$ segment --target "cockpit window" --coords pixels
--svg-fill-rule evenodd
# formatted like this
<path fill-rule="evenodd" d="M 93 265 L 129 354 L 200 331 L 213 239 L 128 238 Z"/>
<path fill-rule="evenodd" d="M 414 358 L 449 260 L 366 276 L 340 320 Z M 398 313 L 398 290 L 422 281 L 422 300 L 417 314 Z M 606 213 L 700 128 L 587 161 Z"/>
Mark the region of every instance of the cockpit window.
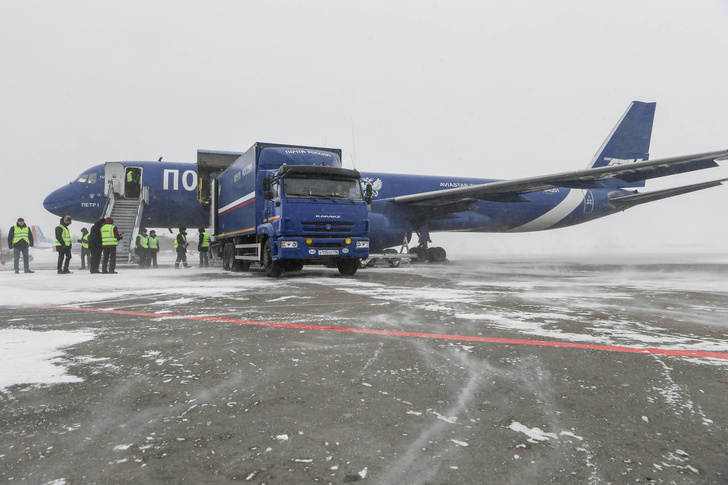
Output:
<path fill-rule="evenodd" d="M 86 182 L 88 178 L 88 174 L 81 174 L 76 181 L 81 183 L 85 183 Z"/>
<path fill-rule="evenodd" d="M 91 184 L 96 183 L 97 179 L 97 174 L 95 173 L 90 173 L 88 179 L 88 183 Z"/>

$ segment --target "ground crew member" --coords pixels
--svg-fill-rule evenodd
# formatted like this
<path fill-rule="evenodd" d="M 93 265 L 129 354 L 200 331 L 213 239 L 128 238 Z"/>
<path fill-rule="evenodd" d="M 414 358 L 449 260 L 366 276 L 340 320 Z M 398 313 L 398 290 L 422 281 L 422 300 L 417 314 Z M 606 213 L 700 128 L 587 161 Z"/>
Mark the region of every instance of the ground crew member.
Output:
<path fill-rule="evenodd" d="M 82 234 L 82 238 L 76 241 L 81 243 L 81 265 L 80 269 L 86 269 L 86 263 L 89 258 L 89 231 L 85 228 L 81 229 Z M 89 265 L 90 267 L 90 260 Z"/>
<path fill-rule="evenodd" d="M 198 243 L 199 261 L 200 267 L 208 267 L 209 263 L 208 254 L 211 240 L 210 235 L 206 233 L 204 228 L 199 228 L 198 230 L 199 234 Z"/>
<path fill-rule="evenodd" d="M 180 227 L 179 232 L 175 239 L 175 247 L 177 254 L 177 258 L 175 262 L 175 269 L 179 269 L 181 261 L 185 268 L 189 268 L 186 257 L 186 249 L 188 244 L 186 238 L 186 227 Z"/>
<path fill-rule="evenodd" d="M 113 224 L 113 220 L 110 216 L 105 219 L 105 223 L 101 228 L 101 236 L 103 252 L 102 273 L 116 274 L 115 268 L 116 264 L 116 255 L 117 247 L 122 236 L 118 233 L 118 228 Z"/>
<path fill-rule="evenodd" d="M 154 229 L 149 232 L 149 262 L 154 268 L 158 268 L 157 261 L 157 254 L 159 251 L 159 242 Z"/>
<path fill-rule="evenodd" d="M 101 228 L 105 223 L 105 219 L 101 218 L 93 224 L 89 233 L 88 242 L 90 257 L 89 265 L 90 273 L 95 274 L 100 273 L 99 268 L 101 261 L 103 248 L 102 243 Z"/>
<path fill-rule="evenodd" d="M 71 240 L 70 229 L 67 227 L 72 223 L 71 216 L 67 215 L 60 219 L 60 223 L 55 230 L 55 246 L 58 254 L 57 271 L 58 274 L 69 274 L 73 273 L 69 269 L 70 260 L 72 256 L 71 251 Z"/>
<path fill-rule="evenodd" d="M 149 241 L 149 237 L 147 234 L 147 228 L 142 228 L 136 239 L 136 250 L 139 261 L 138 262 L 140 268 L 145 268 L 149 267 L 148 263 Z"/>
<path fill-rule="evenodd" d="M 19 259 L 21 254 L 23 255 L 24 273 L 35 273 L 29 267 L 29 253 L 28 248 L 34 246 L 34 241 L 32 232 L 26 224 L 23 218 L 18 218 L 16 225 L 10 228 L 8 235 L 8 248 L 13 250 L 15 274 L 19 274 Z"/>
<path fill-rule="evenodd" d="M 129 198 L 137 198 L 140 196 L 139 169 L 133 168 L 128 168 L 126 174 L 125 195 Z"/>

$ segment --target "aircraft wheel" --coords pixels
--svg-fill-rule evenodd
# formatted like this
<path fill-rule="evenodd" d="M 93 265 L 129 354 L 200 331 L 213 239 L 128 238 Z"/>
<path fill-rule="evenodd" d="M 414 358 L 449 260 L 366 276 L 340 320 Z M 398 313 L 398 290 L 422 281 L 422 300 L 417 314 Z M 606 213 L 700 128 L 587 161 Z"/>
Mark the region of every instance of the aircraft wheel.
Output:
<path fill-rule="evenodd" d="M 359 259 L 342 259 L 337 262 L 337 267 L 341 275 L 345 276 L 349 276 L 354 275 L 357 271 L 359 267 Z"/>
<path fill-rule="evenodd" d="M 429 248 L 427 255 L 428 261 L 433 262 L 444 262 L 446 259 L 446 252 L 443 248 L 439 247 Z"/>
<path fill-rule="evenodd" d="M 267 277 L 279 277 L 282 273 L 283 270 L 282 265 L 279 261 L 274 261 L 272 257 L 272 253 L 271 248 L 270 239 L 267 239 L 264 246 L 263 257 L 263 267 Z"/>
<path fill-rule="evenodd" d="M 416 247 L 409 250 L 408 254 L 415 256 L 412 260 L 414 262 L 422 262 L 427 261 L 427 249 L 423 248 Z"/>

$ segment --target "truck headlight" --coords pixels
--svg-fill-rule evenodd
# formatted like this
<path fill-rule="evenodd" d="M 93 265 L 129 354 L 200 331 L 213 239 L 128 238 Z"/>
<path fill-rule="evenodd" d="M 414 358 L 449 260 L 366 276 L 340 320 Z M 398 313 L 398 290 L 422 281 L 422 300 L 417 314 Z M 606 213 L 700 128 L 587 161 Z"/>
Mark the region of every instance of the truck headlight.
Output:
<path fill-rule="evenodd" d="M 298 245 L 297 241 L 281 241 L 281 248 L 290 248 L 294 249 L 298 247 Z"/>
<path fill-rule="evenodd" d="M 359 248 L 368 248 L 369 246 L 369 241 L 367 240 L 361 240 L 356 242 L 356 247 Z"/>

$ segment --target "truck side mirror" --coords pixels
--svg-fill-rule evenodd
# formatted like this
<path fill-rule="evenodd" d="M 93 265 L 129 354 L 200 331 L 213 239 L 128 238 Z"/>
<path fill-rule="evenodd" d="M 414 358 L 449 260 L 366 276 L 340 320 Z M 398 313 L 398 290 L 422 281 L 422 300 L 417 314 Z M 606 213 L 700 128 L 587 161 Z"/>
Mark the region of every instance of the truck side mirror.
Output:
<path fill-rule="evenodd" d="M 369 210 L 371 210 L 371 205 L 373 193 L 373 189 L 371 183 L 366 184 L 365 194 L 366 192 L 365 200 L 367 204 Z"/>
<path fill-rule="evenodd" d="M 271 179 L 269 178 L 264 178 L 263 180 L 263 184 L 264 198 L 267 200 L 272 200 L 273 198 L 272 186 Z"/>

